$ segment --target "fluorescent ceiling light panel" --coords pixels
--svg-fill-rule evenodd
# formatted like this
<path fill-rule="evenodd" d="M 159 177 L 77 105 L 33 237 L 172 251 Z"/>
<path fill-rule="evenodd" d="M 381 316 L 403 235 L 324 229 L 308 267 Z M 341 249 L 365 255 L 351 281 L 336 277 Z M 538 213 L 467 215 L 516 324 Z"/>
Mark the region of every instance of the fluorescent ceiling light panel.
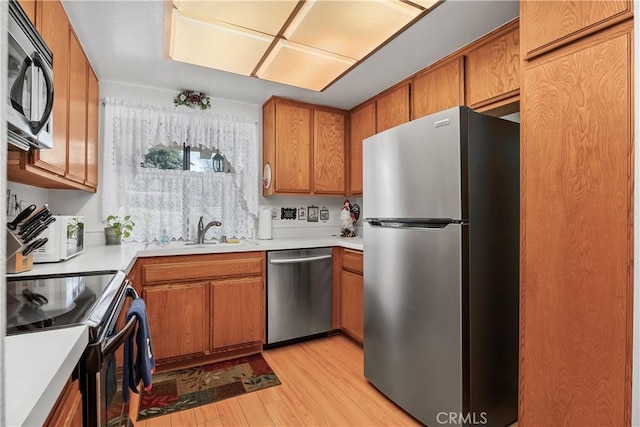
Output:
<path fill-rule="evenodd" d="M 174 7 L 166 11 L 165 19 L 171 19 L 169 50 L 169 56 L 175 60 L 244 75 L 255 75 L 260 78 L 317 91 L 323 90 L 340 76 L 424 14 L 439 1 L 433 0 L 402 1 L 398 0 L 215 0 L 166 0 Z"/>
<path fill-rule="evenodd" d="M 181 15 L 179 11 L 174 9 L 173 18 L 172 33 L 169 56 L 175 60 L 240 74 L 249 75 L 267 50 L 274 38 L 261 33 L 230 25 L 222 22 L 204 21 Z"/>
<path fill-rule="evenodd" d="M 356 60 L 294 43 L 280 39 L 256 74 L 260 78 L 299 87 L 320 91 L 334 79 L 355 64 Z"/>
<path fill-rule="evenodd" d="M 435 4 L 439 2 L 439 0 L 411 0 L 412 2 L 413 3 L 414 3 L 425 8 L 426 9 L 431 9 Z"/>
<path fill-rule="evenodd" d="M 359 60 L 363 58 L 417 17 L 421 13 L 420 9 L 395 0 L 385 1 L 316 1 L 296 28 L 284 33 L 287 39 L 294 42 Z"/>
<path fill-rule="evenodd" d="M 246 0 L 227 1 L 185 0 L 175 0 L 174 5 L 180 12 L 206 20 L 211 19 L 275 36 L 280 31 L 297 4 L 299 0 Z"/>

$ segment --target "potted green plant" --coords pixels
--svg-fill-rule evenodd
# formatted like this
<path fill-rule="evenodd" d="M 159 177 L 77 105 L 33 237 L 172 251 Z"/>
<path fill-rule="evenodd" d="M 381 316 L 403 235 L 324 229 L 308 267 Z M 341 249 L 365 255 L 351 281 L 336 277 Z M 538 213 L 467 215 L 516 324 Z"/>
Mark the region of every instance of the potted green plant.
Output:
<path fill-rule="evenodd" d="M 129 238 L 135 224 L 131 219 L 129 214 L 122 218 L 118 215 L 109 215 L 107 218 L 107 227 L 105 227 L 105 236 L 107 245 L 120 245 L 123 238 Z"/>

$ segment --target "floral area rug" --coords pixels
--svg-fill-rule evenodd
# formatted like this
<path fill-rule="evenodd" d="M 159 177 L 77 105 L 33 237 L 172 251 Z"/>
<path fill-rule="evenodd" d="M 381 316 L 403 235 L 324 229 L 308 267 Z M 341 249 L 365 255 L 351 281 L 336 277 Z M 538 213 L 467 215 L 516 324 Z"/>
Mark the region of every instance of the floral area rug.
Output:
<path fill-rule="evenodd" d="M 235 359 L 191 368 L 154 374 L 152 390 L 141 394 L 138 415 L 139 421 L 192 408 L 281 384 L 276 375 L 260 353 L 249 356 Z"/>

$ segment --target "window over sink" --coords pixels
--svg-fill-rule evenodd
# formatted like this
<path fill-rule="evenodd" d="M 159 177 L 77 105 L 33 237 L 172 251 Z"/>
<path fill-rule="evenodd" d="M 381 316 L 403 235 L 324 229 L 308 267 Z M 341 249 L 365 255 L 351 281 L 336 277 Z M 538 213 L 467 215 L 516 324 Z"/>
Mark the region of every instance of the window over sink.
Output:
<path fill-rule="evenodd" d="M 177 111 L 171 108 L 162 108 L 106 98 L 105 102 L 104 173 L 103 177 L 107 190 L 103 192 L 103 212 L 119 212 L 131 215 L 136 224 L 132 238 L 136 241 L 154 241 L 165 235 L 171 239 L 194 240 L 199 217 L 204 216 L 206 221 L 217 220 L 222 222 L 222 226 L 212 228 L 206 238 L 214 238 L 224 235 L 248 238 L 257 216 L 258 198 L 257 123 L 255 119 L 228 116 L 206 111 Z"/>

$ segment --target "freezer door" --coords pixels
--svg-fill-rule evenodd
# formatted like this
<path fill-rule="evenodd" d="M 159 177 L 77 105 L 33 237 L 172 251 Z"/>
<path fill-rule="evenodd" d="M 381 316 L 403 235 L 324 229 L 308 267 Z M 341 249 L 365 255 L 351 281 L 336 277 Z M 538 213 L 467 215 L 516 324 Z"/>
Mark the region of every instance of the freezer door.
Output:
<path fill-rule="evenodd" d="M 364 233 L 365 254 L 364 259 L 365 321 L 364 327 L 365 377 L 379 390 L 417 419 L 428 426 L 438 426 L 438 413 L 459 413 L 463 410 L 462 335 L 462 233 L 466 225 L 444 223 L 441 228 L 395 228 L 373 227 L 366 222 Z"/>
<path fill-rule="evenodd" d="M 366 139 L 363 142 L 363 215 L 367 217 L 390 218 L 445 218 L 462 219 L 461 198 L 462 200 L 461 178 L 466 172 L 461 169 L 461 151 L 466 145 L 460 143 L 460 132 L 461 120 L 465 120 L 466 114 L 461 115 L 460 107 L 456 107 L 406 123 Z"/>

